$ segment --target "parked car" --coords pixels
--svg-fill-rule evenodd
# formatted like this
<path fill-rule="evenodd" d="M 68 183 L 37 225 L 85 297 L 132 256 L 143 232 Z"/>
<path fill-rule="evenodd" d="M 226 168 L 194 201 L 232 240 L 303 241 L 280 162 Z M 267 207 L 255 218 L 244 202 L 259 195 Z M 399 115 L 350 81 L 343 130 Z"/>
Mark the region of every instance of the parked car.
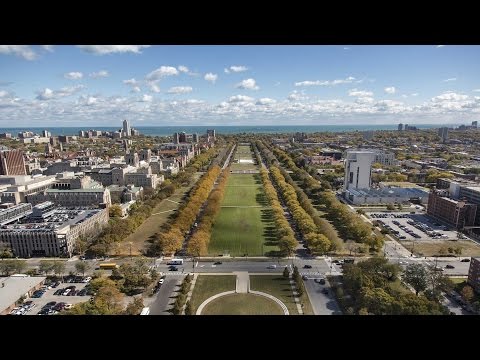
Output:
<path fill-rule="evenodd" d="M 449 264 L 448 263 L 445 267 L 445 268 L 450 269 L 454 269 L 455 267 L 453 265 Z"/>
<path fill-rule="evenodd" d="M 461 262 L 470 262 L 470 259 L 468 258 L 464 258 L 466 259 L 462 259 Z"/>
<path fill-rule="evenodd" d="M 64 309 L 64 310 L 68 310 L 72 308 L 74 306 L 71 304 L 65 304 Z"/>
<path fill-rule="evenodd" d="M 302 267 L 306 269 L 310 269 L 313 267 L 311 265 L 307 264 L 306 264 Z"/>
<path fill-rule="evenodd" d="M 308 280 L 308 279 L 307 275 L 303 275 L 302 278 L 304 280 Z"/>
<path fill-rule="evenodd" d="M 215 261 L 213 265 L 222 265 L 222 262 L 218 261 L 216 261 L 216 263 Z"/>
<path fill-rule="evenodd" d="M 323 288 L 322 291 L 323 294 L 328 295 L 328 293 L 329 293 L 327 288 Z"/>
<path fill-rule="evenodd" d="M 92 277 L 88 276 L 89 277 L 86 277 L 82 279 L 82 283 L 87 283 L 92 280 Z"/>
<path fill-rule="evenodd" d="M 81 290 L 77 293 L 77 296 L 85 296 L 87 295 L 87 291 L 89 291 L 85 288 Z"/>
<path fill-rule="evenodd" d="M 163 278 L 158 281 L 158 285 L 162 285 L 164 283 L 164 279 Z"/>
<path fill-rule="evenodd" d="M 322 284 L 320 285 L 325 285 L 326 282 L 324 278 L 316 278 L 315 281 L 317 283 Z"/>
<path fill-rule="evenodd" d="M 178 271 L 178 268 L 174 266 L 170 266 L 169 269 L 169 271 Z"/>

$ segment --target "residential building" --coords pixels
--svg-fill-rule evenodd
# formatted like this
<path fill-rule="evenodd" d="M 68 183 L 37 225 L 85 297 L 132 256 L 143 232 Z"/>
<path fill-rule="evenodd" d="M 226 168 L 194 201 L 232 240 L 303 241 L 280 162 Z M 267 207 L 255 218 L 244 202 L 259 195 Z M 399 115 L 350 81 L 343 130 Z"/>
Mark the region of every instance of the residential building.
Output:
<path fill-rule="evenodd" d="M 398 125 L 398 131 L 403 131 L 403 124 L 401 123 L 399 124 Z"/>
<path fill-rule="evenodd" d="M 471 124 L 472 128 L 476 129 L 478 126 L 478 121 L 472 121 L 472 126 Z"/>
<path fill-rule="evenodd" d="M 470 263 L 469 271 L 468 276 L 467 283 L 474 289 L 476 293 L 480 293 L 480 257 L 472 257 Z"/>
<path fill-rule="evenodd" d="M 79 236 L 97 236 L 101 231 L 103 226 L 109 222 L 108 209 L 92 209 L 84 208 L 80 209 L 56 208 L 52 208 L 52 202 L 39 204 L 32 209 L 32 214 L 21 219 L 12 224 L 4 225 L 0 228 L 0 242 L 8 244 L 11 248 L 15 256 L 21 257 L 44 256 L 54 256 L 71 257 L 75 248 L 76 242 Z"/>
<path fill-rule="evenodd" d="M 441 127 L 443 128 L 439 128 L 438 132 L 438 136 L 441 138 L 444 143 L 447 141 L 448 141 L 449 135 L 449 128 L 447 127 Z"/>
<path fill-rule="evenodd" d="M 132 135 L 130 126 L 129 121 L 125 119 L 124 121 L 123 119 L 123 136 L 127 137 Z"/>
<path fill-rule="evenodd" d="M 457 200 L 450 198 L 449 191 L 445 190 L 432 189 L 429 195 L 428 201 L 427 214 L 440 219 L 459 229 L 461 229 L 466 226 L 474 226 L 477 210 L 477 205 L 469 203 L 465 200 Z"/>
<path fill-rule="evenodd" d="M 50 138 L 51 136 L 51 132 L 47 131 L 48 130 L 43 130 L 41 134 L 42 134 L 42 137 Z"/>
<path fill-rule="evenodd" d="M 0 138 L 7 139 L 11 139 L 12 137 L 11 133 L 0 133 Z"/>
<path fill-rule="evenodd" d="M 25 164 L 24 155 L 23 151 L 19 150 L 7 150 L 5 151 L 0 151 L 0 175 L 27 175 L 26 170 Z"/>
<path fill-rule="evenodd" d="M 212 137 L 214 139 L 216 138 L 216 134 L 215 129 L 207 129 L 206 133 L 208 137 Z"/>

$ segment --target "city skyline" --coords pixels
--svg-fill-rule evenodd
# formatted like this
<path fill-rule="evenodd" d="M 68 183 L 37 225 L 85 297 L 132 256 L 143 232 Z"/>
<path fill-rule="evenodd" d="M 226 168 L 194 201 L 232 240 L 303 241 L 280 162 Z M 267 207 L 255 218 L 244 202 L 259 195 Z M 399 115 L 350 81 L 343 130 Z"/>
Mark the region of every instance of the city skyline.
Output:
<path fill-rule="evenodd" d="M 480 73 L 476 65 L 480 60 L 480 46 L 361 46 L 339 45 L 317 46 L 168 46 L 124 45 L 36 46 L 0 45 L 0 127 L 89 126 L 93 127 L 116 126 L 123 118 L 138 126 L 261 125 L 392 124 L 400 123 L 445 125 L 471 122 L 478 119 L 480 112 Z"/>

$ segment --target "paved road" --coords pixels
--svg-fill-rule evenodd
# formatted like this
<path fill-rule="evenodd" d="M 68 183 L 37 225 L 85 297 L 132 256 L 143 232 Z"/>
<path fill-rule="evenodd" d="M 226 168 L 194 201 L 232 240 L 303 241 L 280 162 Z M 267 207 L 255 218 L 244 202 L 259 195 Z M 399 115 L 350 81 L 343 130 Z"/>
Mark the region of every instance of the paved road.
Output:
<path fill-rule="evenodd" d="M 328 282 L 328 280 L 325 285 L 321 285 L 315 282 L 313 278 L 304 281 L 305 287 L 307 292 L 315 315 L 341 315 L 342 313 L 336 301 L 332 291 Z M 325 294 L 321 291 L 326 288 L 328 290 L 328 294 Z"/>
<path fill-rule="evenodd" d="M 171 313 L 166 311 L 172 307 L 168 305 L 173 303 L 176 300 L 171 298 L 174 294 L 173 293 L 176 289 L 177 284 L 180 284 L 183 279 L 183 276 L 167 276 L 165 280 L 158 293 L 156 294 L 155 299 L 149 306 L 150 310 L 150 315 L 171 315 Z"/>

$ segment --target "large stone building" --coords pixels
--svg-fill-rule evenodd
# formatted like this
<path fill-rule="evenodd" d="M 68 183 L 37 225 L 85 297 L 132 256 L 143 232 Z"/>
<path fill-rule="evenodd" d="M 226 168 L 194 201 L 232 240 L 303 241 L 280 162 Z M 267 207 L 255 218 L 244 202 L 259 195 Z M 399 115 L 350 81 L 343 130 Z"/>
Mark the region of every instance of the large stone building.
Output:
<path fill-rule="evenodd" d="M 56 208 L 52 202 L 45 202 L 34 207 L 31 214 L 11 224 L 3 225 L 0 229 L 0 241 L 9 246 L 15 256 L 28 258 L 35 256 L 54 256 L 71 257 L 74 251 L 77 239 L 81 236 L 94 236 L 100 233 L 104 225 L 108 223 L 108 209 L 98 209 L 78 208 L 74 209 L 62 208 Z"/>
<path fill-rule="evenodd" d="M 0 225 L 2 225 L 23 217 L 32 212 L 32 205 L 28 203 L 22 203 L 17 205 L 16 205 L 9 207 L 10 208 L 0 210 Z"/>
<path fill-rule="evenodd" d="M 5 151 L 0 151 L 0 175 L 27 175 L 26 170 L 24 156 L 23 151 L 19 150 L 9 150 Z"/>
<path fill-rule="evenodd" d="M 8 203 L 17 204 L 27 202 L 28 196 L 41 192 L 51 187 L 51 186 L 55 180 L 55 176 L 22 176 L 19 175 L 15 176 L 0 176 L 0 203 Z"/>
<path fill-rule="evenodd" d="M 369 189 L 371 185 L 371 168 L 375 158 L 375 153 L 371 151 L 347 151 L 345 166 L 344 190 L 357 189 Z"/>

